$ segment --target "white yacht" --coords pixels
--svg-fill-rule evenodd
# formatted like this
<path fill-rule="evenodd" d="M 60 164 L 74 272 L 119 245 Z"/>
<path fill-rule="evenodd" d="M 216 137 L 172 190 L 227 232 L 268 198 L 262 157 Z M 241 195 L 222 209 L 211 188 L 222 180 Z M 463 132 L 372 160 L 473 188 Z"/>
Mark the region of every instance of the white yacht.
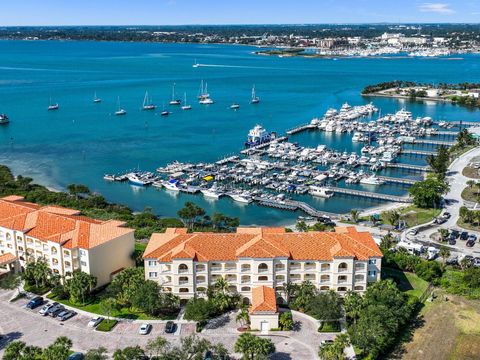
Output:
<path fill-rule="evenodd" d="M 359 142 L 361 141 L 363 137 L 361 133 L 359 132 L 355 132 L 352 138 L 352 142 Z"/>
<path fill-rule="evenodd" d="M 255 89 L 255 85 L 253 85 L 252 90 L 251 104 L 258 104 L 260 101 L 260 99 L 257 95 L 256 97 Z"/>
<path fill-rule="evenodd" d="M 171 179 L 167 181 L 162 181 L 161 183 L 164 188 L 171 191 L 180 191 L 180 190 L 177 185 L 179 180 Z"/>
<path fill-rule="evenodd" d="M 240 108 L 240 105 L 237 103 L 233 103 L 230 107 L 230 109 L 236 110 Z"/>
<path fill-rule="evenodd" d="M 373 173 L 373 175 L 363 178 L 360 181 L 361 184 L 370 185 L 381 185 L 385 183 L 385 181 L 379 178 L 375 175 Z"/>
<path fill-rule="evenodd" d="M 326 133 L 327 132 L 331 132 L 335 131 L 336 126 L 334 121 L 329 121 L 325 128 Z"/>
<path fill-rule="evenodd" d="M 245 145 L 249 147 L 251 146 L 255 146 L 264 143 L 266 143 L 274 139 L 275 137 L 272 133 L 268 133 L 262 126 L 257 124 L 253 129 L 250 129 Z"/>
<path fill-rule="evenodd" d="M 215 182 L 210 188 L 206 189 L 202 189 L 200 190 L 202 194 L 206 197 L 214 199 L 218 199 L 224 194 L 217 186 Z"/>
<path fill-rule="evenodd" d="M 53 104 L 50 98 L 50 104 L 47 109 L 48 111 L 57 110 L 59 109 L 59 104 L 57 103 L 55 103 Z"/>
<path fill-rule="evenodd" d="M 338 111 L 337 110 L 333 108 L 329 108 L 326 112 L 324 116 L 326 118 L 333 117 L 337 115 L 338 113 Z"/>
<path fill-rule="evenodd" d="M 380 161 L 385 162 L 391 162 L 395 160 L 395 156 L 394 152 L 390 151 L 385 151 L 382 156 L 380 160 Z"/>
<path fill-rule="evenodd" d="M 347 102 L 343 104 L 340 110 L 341 113 L 349 112 L 352 108 L 352 106 L 350 106 Z"/>
<path fill-rule="evenodd" d="M 170 103 L 169 101 L 169 105 L 179 105 L 181 104 L 181 100 L 177 99 L 176 100 L 175 93 L 175 84 L 176 86 L 175 82 L 172 87 L 172 97 Z"/>
<path fill-rule="evenodd" d="M 248 193 L 244 192 L 245 193 L 232 193 L 228 195 L 235 201 L 241 203 L 249 204 L 250 203 L 253 201 L 251 197 Z"/>
<path fill-rule="evenodd" d="M 334 192 L 328 188 L 324 187 L 316 186 L 313 185 L 309 187 L 309 193 L 313 196 L 315 196 L 325 198 L 331 198 L 334 194 Z"/>
<path fill-rule="evenodd" d="M 5 114 L 0 114 L 0 125 L 9 123 L 9 119 L 7 115 Z"/>
<path fill-rule="evenodd" d="M 208 98 L 204 98 L 200 100 L 199 103 L 200 104 L 205 105 L 209 105 L 214 103 L 214 101 L 212 99 Z"/>
<path fill-rule="evenodd" d="M 191 110 L 192 108 L 192 106 L 187 103 L 187 97 L 185 92 L 184 97 L 184 105 L 180 108 L 183 110 Z"/>
<path fill-rule="evenodd" d="M 127 178 L 130 183 L 134 185 L 143 186 L 147 185 L 148 183 L 149 182 L 145 181 L 139 177 L 136 173 L 131 173 L 127 175 Z"/>
<path fill-rule="evenodd" d="M 208 92 L 208 85 L 205 81 L 205 87 L 203 80 L 201 82 L 200 89 L 198 97 L 199 101 L 200 104 L 205 105 L 213 104 L 214 102 L 210 97 L 209 93 Z"/>
<path fill-rule="evenodd" d="M 397 121 L 402 122 L 411 121 L 412 119 L 412 113 L 408 111 L 407 112 L 405 108 L 402 108 L 401 110 L 395 113 L 395 117 Z"/>
<path fill-rule="evenodd" d="M 156 105 L 152 104 L 150 98 L 149 100 L 148 92 L 146 91 L 143 103 L 142 110 L 154 110 L 156 109 Z"/>
<path fill-rule="evenodd" d="M 127 114 L 126 110 L 123 109 L 120 104 L 120 99 L 118 96 L 117 101 L 118 105 L 118 109 L 115 113 L 116 116 L 120 116 L 125 115 Z"/>
<path fill-rule="evenodd" d="M 103 100 L 101 98 L 97 97 L 96 91 L 94 94 L 93 101 L 95 103 L 99 103 Z"/>

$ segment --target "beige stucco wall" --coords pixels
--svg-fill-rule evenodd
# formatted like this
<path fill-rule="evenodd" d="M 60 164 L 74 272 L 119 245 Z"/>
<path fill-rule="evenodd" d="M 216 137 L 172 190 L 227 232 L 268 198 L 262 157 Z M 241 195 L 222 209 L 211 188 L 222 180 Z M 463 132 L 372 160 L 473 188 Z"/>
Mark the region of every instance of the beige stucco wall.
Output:
<path fill-rule="evenodd" d="M 112 273 L 122 268 L 126 268 L 134 266 L 134 262 L 131 257 L 131 256 L 134 251 L 135 242 L 133 232 L 132 232 L 90 249 L 87 251 L 87 266 L 85 267 L 81 265 L 82 270 L 96 277 L 97 277 L 97 287 L 104 285 L 110 282 Z M 84 257 L 80 256 L 80 260 L 83 261 Z"/>
<path fill-rule="evenodd" d="M 279 316 L 278 312 L 275 314 L 250 314 L 250 323 L 251 321 L 250 328 L 253 330 L 261 330 L 261 323 L 265 321 L 268 322 L 269 326 L 269 330 L 278 328 L 279 326 L 278 322 Z"/>

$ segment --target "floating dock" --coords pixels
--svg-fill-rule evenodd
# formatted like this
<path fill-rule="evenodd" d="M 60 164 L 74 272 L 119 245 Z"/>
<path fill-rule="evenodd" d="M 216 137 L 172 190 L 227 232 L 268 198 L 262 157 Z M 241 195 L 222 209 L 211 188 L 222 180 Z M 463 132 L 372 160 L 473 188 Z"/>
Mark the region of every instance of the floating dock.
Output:
<path fill-rule="evenodd" d="M 399 196 L 370 192 L 344 188 L 334 187 L 329 187 L 329 189 L 336 193 L 348 195 L 351 195 L 379 200 L 388 201 L 403 203 L 412 203 L 412 199 L 407 196 Z"/>
<path fill-rule="evenodd" d="M 309 123 L 301 125 L 288 130 L 286 132 L 287 135 L 292 135 L 297 133 L 302 132 L 306 130 L 310 130 L 318 128 L 318 126 L 317 125 L 313 125 Z"/>
<path fill-rule="evenodd" d="M 454 141 L 447 141 L 437 140 L 433 140 L 427 139 L 429 140 L 419 139 L 415 139 L 414 142 L 414 144 L 420 144 L 435 145 L 452 146 L 456 144 L 456 142 Z"/>
<path fill-rule="evenodd" d="M 402 149 L 401 152 L 402 155 L 418 155 L 423 156 L 436 155 L 437 153 L 436 151 L 420 150 L 406 149 Z"/>
<path fill-rule="evenodd" d="M 325 217 L 326 216 L 332 218 L 337 218 L 340 214 L 331 213 L 323 211 L 319 211 L 306 203 L 300 201 L 292 200 L 276 200 L 266 199 L 259 197 L 254 197 L 253 200 L 258 203 L 258 205 L 275 208 L 277 209 L 295 211 L 299 209 L 301 210 L 310 216 L 317 218 Z"/>
<path fill-rule="evenodd" d="M 429 167 L 429 166 L 416 165 L 412 164 L 396 163 L 387 163 L 386 166 L 388 168 L 394 168 L 411 170 L 416 171 L 420 171 L 424 172 L 428 171 Z"/>
<path fill-rule="evenodd" d="M 399 184 L 410 185 L 412 185 L 416 183 L 421 180 L 419 180 L 403 178 L 390 177 L 384 176 L 378 176 L 376 177 L 387 182 Z"/>

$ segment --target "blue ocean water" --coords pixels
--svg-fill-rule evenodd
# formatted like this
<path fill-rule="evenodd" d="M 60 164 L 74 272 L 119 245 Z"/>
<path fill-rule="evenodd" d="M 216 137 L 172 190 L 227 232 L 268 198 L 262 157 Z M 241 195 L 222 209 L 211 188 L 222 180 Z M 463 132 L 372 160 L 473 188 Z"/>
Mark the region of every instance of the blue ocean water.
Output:
<path fill-rule="evenodd" d="M 175 160 L 194 162 L 213 161 L 241 149 L 248 130 L 258 123 L 270 130 L 282 133 L 287 129 L 321 115 L 330 107 L 339 107 L 347 100 L 352 106 L 370 102 L 359 95 L 361 89 L 368 84 L 396 79 L 424 82 L 480 82 L 480 56 L 463 54 L 460 59 L 340 59 L 336 61 L 327 59 L 284 58 L 253 55 L 255 48 L 243 46 L 98 42 L 24 41 L 0 41 L 0 113 L 7 113 L 12 121 L 9 125 L 0 127 L 0 163 L 8 165 L 17 173 L 34 177 L 35 181 L 57 188 L 62 188 L 71 183 L 83 183 L 112 201 L 123 203 L 138 211 L 150 206 L 161 216 L 174 216 L 185 201 L 193 201 L 210 212 L 219 211 L 240 217 L 242 224 L 281 224 L 290 222 L 300 214 L 273 210 L 254 205 L 244 206 L 227 199 L 209 202 L 199 195 L 172 194 L 152 188 L 141 189 L 118 183 L 107 183 L 102 179 L 103 173 L 117 173 L 134 168 L 153 170 Z M 390 99 L 375 99 L 374 103 L 385 113 L 395 111 L 404 106 L 416 116 L 430 116 L 435 119 L 476 121 L 480 112 L 446 104 L 401 102 Z M 292 137 L 292 141 L 309 146 L 325 144 L 343 151 L 358 151 L 362 145 L 351 143 L 351 136 L 308 132 Z M 310 199 L 311 204 L 326 211 L 345 212 L 352 208 L 363 208 L 378 205 L 375 201 L 351 197 L 336 196 L 328 200 Z M 193 109 L 187 112 L 171 106 L 172 115 L 161 118 L 162 103 L 167 108 L 174 82 L 179 99 L 186 92 Z M 208 82 L 208 89 L 215 102 L 212 106 L 199 106 L 196 99 L 201 80 Z M 160 110 L 153 112 L 140 112 L 146 90 Z M 394 194 L 404 194 L 407 188 L 394 185 L 384 185 L 378 191 Z M 255 106 L 248 104 L 253 83 L 262 102 Z M 117 106 L 117 97 L 128 113 L 125 117 L 113 116 Z M 51 113 L 46 110 L 50 100 L 60 103 L 60 110 Z M 401 161 L 423 163 L 423 157 L 407 157 Z M 414 176 L 414 173 L 390 171 L 391 176 Z M 237 101 L 241 106 L 240 111 L 231 111 L 228 105 Z M 101 104 L 93 104 L 93 92 L 103 99 Z M 194 61 L 208 66 L 192 68 Z"/>

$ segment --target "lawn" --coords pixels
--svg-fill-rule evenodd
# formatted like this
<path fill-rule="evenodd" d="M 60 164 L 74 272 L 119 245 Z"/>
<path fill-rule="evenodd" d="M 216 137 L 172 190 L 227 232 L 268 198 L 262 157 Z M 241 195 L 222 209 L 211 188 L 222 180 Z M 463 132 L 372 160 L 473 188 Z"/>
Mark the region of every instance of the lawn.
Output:
<path fill-rule="evenodd" d="M 462 174 L 467 177 L 474 179 L 480 179 L 480 173 L 479 169 L 476 169 L 472 167 L 468 166 L 463 169 Z"/>
<path fill-rule="evenodd" d="M 97 331 L 108 332 L 112 330 L 113 328 L 118 322 L 117 320 L 105 319 L 96 327 L 96 329 Z"/>
<path fill-rule="evenodd" d="M 169 316 L 162 317 L 156 318 L 134 309 L 126 308 L 122 308 L 114 311 L 109 315 L 112 317 L 127 319 L 142 320 L 171 320 L 176 318 L 176 314 Z M 71 303 L 69 300 L 59 300 L 54 297 L 50 295 L 48 297 L 52 300 L 56 301 L 65 305 L 73 307 L 81 310 L 100 315 L 105 316 L 105 314 L 101 311 L 100 304 L 101 296 L 97 296 L 93 298 L 91 302 L 83 306 Z"/>
<path fill-rule="evenodd" d="M 414 360 L 418 359 L 427 360 L 470 360 L 479 359 L 480 349 L 480 302 L 468 300 L 457 296 L 447 295 L 449 301 L 445 301 L 445 293 L 440 290 L 435 290 L 437 297 L 433 302 L 427 302 L 425 307 L 421 310 L 418 327 L 414 330 L 409 341 L 403 344 L 392 355 L 390 359 Z"/>
<path fill-rule="evenodd" d="M 389 278 L 395 281 L 400 290 L 405 292 L 410 295 L 420 298 L 425 291 L 429 285 L 427 281 L 423 280 L 413 273 L 408 272 L 404 272 L 400 270 L 389 268 L 384 267 L 382 270 L 382 278 L 387 279 Z"/>
<path fill-rule="evenodd" d="M 468 185 L 462 192 L 461 196 L 463 200 L 474 202 L 478 202 L 479 198 L 479 189 L 475 187 L 471 188 Z"/>
<path fill-rule="evenodd" d="M 436 217 L 440 215 L 442 209 L 432 209 L 434 208 L 427 209 L 419 208 L 414 205 L 406 207 L 397 210 L 400 215 L 401 215 L 401 219 L 406 221 L 408 227 L 412 227 L 418 225 L 430 222 Z M 388 223 L 386 217 L 386 213 L 382 213 L 381 216 L 383 222 Z"/>

